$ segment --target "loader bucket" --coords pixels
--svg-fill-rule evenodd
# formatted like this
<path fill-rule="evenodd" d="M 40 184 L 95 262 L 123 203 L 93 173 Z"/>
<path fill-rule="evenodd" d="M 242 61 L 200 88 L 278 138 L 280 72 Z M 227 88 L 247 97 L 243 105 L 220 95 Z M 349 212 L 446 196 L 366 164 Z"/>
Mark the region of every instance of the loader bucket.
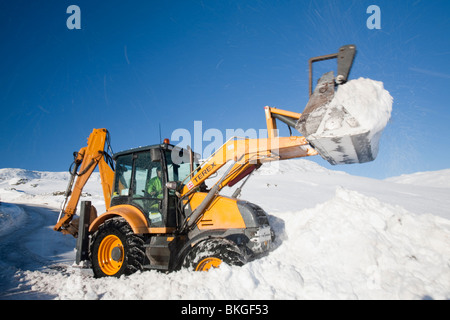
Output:
<path fill-rule="evenodd" d="M 338 85 L 335 92 L 335 81 L 333 72 L 328 72 L 321 77 L 304 111 L 296 124 L 296 128 L 326 161 L 333 165 L 342 164 L 363 163 L 373 161 L 377 155 L 380 136 L 390 117 L 392 106 L 392 98 L 380 82 L 362 78 Z"/>

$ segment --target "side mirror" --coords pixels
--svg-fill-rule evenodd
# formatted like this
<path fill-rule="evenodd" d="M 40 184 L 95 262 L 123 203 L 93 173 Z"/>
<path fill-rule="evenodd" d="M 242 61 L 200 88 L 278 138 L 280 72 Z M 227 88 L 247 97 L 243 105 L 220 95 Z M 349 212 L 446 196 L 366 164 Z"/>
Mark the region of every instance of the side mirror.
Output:
<path fill-rule="evenodd" d="M 180 182 L 174 181 L 170 181 L 166 183 L 166 185 L 167 189 L 175 191 L 175 194 L 179 197 L 180 197 L 180 193 L 183 188 L 183 184 Z"/>
<path fill-rule="evenodd" d="M 177 188 L 177 182 L 173 181 L 170 181 L 166 183 L 166 187 L 170 190 L 175 190 L 176 192 Z"/>

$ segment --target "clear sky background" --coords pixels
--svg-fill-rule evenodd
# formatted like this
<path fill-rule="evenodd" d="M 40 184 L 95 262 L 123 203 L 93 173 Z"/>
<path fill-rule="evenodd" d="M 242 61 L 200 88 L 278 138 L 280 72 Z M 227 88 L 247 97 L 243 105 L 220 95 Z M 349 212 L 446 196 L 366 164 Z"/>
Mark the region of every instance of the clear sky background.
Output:
<path fill-rule="evenodd" d="M 359 49 L 349 78 L 365 77 L 381 81 L 394 98 L 392 118 L 382 136 L 378 158 L 374 162 L 366 164 L 333 166 L 337 169 L 359 175 L 380 178 L 415 172 L 450 168 L 450 0 L 369 0 L 227 1 L 223 0 L 141 1 L 118 1 L 50 0 L 42 1 L 0 0 L 0 168 L 18 168 L 46 171 L 66 171 L 73 159 L 72 153 L 83 147 L 93 128 L 106 128 L 110 131 L 114 152 L 160 142 L 159 123 L 163 137 L 170 137 L 174 129 L 185 128 L 193 133 L 195 121 L 202 121 L 203 131 L 213 127 L 223 132 L 227 129 L 262 129 L 266 127 L 263 107 L 267 105 L 301 113 L 308 100 L 308 61 L 310 57 L 337 52 L 339 46 L 353 43 Z M 68 5 L 79 5 L 81 12 L 81 30 L 69 30 L 66 25 Z M 367 29 L 366 22 L 370 15 L 365 10 L 373 3 L 381 8 L 381 29 Z M 316 76 L 336 68 L 335 61 L 315 67 Z M 319 156 L 308 158 L 330 168 Z M 282 134 L 289 134 L 282 124 Z"/>

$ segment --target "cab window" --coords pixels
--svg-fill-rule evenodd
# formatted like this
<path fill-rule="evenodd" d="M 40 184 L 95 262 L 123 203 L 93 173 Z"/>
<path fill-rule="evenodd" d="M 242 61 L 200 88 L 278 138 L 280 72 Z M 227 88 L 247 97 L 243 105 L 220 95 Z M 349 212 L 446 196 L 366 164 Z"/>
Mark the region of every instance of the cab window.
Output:
<path fill-rule="evenodd" d="M 128 196 L 130 193 L 131 180 L 132 172 L 132 154 L 126 155 L 118 158 L 116 162 L 115 180 L 114 183 L 112 198 L 120 196 Z"/>

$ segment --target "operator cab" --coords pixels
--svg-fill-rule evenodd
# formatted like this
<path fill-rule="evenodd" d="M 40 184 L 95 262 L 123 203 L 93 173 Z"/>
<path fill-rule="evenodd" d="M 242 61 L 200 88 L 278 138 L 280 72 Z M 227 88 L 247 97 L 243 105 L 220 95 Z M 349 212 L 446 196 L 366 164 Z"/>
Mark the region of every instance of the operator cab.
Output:
<path fill-rule="evenodd" d="M 132 205 L 142 211 L 148 220 L 150 227 L 157 227 L 176 228 L 179 226 L 181 217 L 177 215 L 177 197 L 174 191 L 166 187 L 167 182 L 172 181 L 186 183 L 191 171 L 190 151 L 166 143 L 151 146 L 137 148 L 117 153 L 113 156 L 116 168 L 112 194 L 111 199 L 111 207 L 116 205 L 127 204 Z M 193 160 L 193 168 L 198 168 L 198 163 L 199 155 L 194 153 Z"/>

